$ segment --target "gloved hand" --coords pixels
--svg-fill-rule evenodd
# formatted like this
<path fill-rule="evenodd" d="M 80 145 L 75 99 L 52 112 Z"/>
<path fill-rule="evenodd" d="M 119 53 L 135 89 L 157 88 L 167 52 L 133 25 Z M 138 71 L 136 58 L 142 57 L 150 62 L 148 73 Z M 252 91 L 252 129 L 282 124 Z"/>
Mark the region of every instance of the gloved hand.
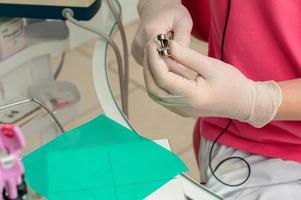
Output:
<path fill-rule="evenodd" d="M 165 60 L 171 58 L 163 58 L 159 56 L 156 49 L 160 46 L 155 42 L 150 42 L 147 47 L 145 59 L 145 66 L 144 71 L 146 86 L 149 95 L 152 99 L 174 112 L 187 117 L 222 117 L 234 119 L 249 123 L 254 126 L 259 128 L 265 125 L 274 119 L 282 100 L 281 90 L 277 84 L 273 81 L 260 82 L 251 80 L 247 78 L 235 67 L 218 60 L 203 55 L 191 49 L 181 46 L 176 41 L 171 41 L 170 45 L 173 62 L 177 62 L 196 72 L 198 74 L 194 80 L 190 80 L 178 74 L 171 72 L 170 67 Z"/>
<path fill-rule="evenodd" d="M 192 27 L 192 20 L 190 15 L 186 8 L 181 4 L 181 0 L 140 0 L 138 6 L 138 10 L 140 17 L 140 23 L 133 42 L 132 45 L 132 54 L 136 61 L 141 65 L 143 64 L 144 52 L 145 47 L 148 42 L 159 34 L 166 34 L 170 32 L 174 32 L 174 40 L 178 42 L 182 45 L 188 47 L 190 44 L 190 38 Z"/>

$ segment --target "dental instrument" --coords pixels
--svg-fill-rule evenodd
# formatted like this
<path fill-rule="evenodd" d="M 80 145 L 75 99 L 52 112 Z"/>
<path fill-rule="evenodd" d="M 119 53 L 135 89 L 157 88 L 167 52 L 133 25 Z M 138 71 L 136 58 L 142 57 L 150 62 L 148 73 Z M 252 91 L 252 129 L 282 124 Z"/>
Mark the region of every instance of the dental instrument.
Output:
<path fill-rule="evenodd" d="M 169 41 L 168 40 L 166 34 L 159 34 L 157 37 L 157 39 L 160 43 L 161 46 L 157 50 L 160 56 L 171 56 L 171 49 L 169 45 Z"/>

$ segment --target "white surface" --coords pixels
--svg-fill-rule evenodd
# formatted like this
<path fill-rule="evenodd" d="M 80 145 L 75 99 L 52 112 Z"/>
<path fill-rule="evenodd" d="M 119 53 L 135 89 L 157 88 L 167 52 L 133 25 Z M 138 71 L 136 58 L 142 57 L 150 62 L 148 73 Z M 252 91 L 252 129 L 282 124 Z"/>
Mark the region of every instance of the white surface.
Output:
<path fill-rule="evenodd" d="M 179 176 L 177 176 L 166 184 L 164 185 L 156 191 L 147 197 L 146 200 L 154 200 L 163 199 L 170 200 L 168 199 L 175 200 L 185 200 L 185 197 L 181 181 L 179 178 Z M 167 139 L 163 139 L 165 140 L 157 140 L 153 142 L 155 142 L 161 146 L 169 150 L 171 150 L 169 143 Z"/>
<path fill-rule="evenodd" d="M 147 200 L 186 200 L 183 192 L 183 188 L 181 184 L 181 180 L 178 178 L 174 178 L 176 179 L 173 179 L 153 193 L 146 198 L 144 199 Z"/>
<path fill-rule="evenodd" d="M 218 196 L 206 188 L 200 185 L 185 175 L 181 174 L 183 175 L 178 176 L 181 181 L 184 192 L 186 196 L 193 200 L 222 200 L 223 198 Z"/>

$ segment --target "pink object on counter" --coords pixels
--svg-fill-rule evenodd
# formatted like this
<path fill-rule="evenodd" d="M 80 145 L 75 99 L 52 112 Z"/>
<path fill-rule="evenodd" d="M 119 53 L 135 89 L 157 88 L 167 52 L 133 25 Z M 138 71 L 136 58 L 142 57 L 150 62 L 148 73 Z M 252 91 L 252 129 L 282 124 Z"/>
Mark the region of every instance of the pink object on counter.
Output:
<path fill-rule="evenodd" d="M 25 146 L 25 139 L 21 131 L 17 126 L 10 124 L 2 124 L 0 127 L 1 134 L 0 135 L 1 140 L 5 147 L 8 152 L 8 153 L 18 155 L 16 156 L 20 156 L 21 151 Z"/>
<path fill-rule="evenodd" d="M 0 150 L 3 154 L 0 158 L 0 192 L 2 187 L 3 189 L 2 182 L 5 186 L 7 194 L 9 199 L 17 199 L 20 195 L 18 190 L 19 186 L 23 184 L 24 167 L 19 158 L 21 154 L 21 149 L 25 147 L 25 139 L 20 129 L 16 126 L 9 124 L 0 124 Z M 0 200 L 3 198 L 0 194 Z"/>
<path fill-rule="evenodd" d="M 300 52 L 301 42 L 301 26 L 300 22 L 301 14 L 301 4 L 300 0 L 281 0 L 273 1 L 251 0 L 231 0 L 230 14 L 225 38 L 224 49 L 224 61 L 233 65 L 249 78 L 256 81 L 262 81 L 271 80 L 280 81 L 301 78 L 301 56 Z M 274 121 L 260 129 L 255 128 L 248 124 L 234 120 L 228 131 L 220 138 L 219 143 L 244 151 L 269 157 L 278 158 L 301 162 L 301 121 Z M 209 33 L 209 56 L 220 59 L 221 57 L 221 43 L 227 10 L 228 0 L 183 0 L 183 2 L 191 12 L 194 22 L 194 32 L 200 39 L 201 33 Z M 225 127 L 229 119 L 217 118 L 204 118 L 197 123 L 195 131 L 195 140 L 196 152 L 198 152 L 200 139 L 200 135 L 210 140 L 214 140 Z M 208 18 L 204 18 L 204 14 L 203 9 L 209 9 L 205 13 L 209 13 Z M 206 5 L 209 1 L 209 6 L 202 7 L 199 5 Z M 206 23 L 210 25 L 200 25 Z"/>

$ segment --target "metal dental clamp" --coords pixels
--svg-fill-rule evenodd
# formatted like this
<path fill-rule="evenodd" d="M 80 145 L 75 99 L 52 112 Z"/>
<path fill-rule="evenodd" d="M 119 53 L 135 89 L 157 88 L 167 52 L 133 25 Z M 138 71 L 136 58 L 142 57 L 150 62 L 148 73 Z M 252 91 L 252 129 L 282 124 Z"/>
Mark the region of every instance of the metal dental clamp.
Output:
<path fill-rule="evenodd" d="M 166 34 L 159 34 L 157 37 L 157 38 L 159 41 L 161 45 L 161 47 L 157 49 L 160 56 L 171 56 L 171 49 L 169 45 L 169 42 L 167 38 Z"/>

